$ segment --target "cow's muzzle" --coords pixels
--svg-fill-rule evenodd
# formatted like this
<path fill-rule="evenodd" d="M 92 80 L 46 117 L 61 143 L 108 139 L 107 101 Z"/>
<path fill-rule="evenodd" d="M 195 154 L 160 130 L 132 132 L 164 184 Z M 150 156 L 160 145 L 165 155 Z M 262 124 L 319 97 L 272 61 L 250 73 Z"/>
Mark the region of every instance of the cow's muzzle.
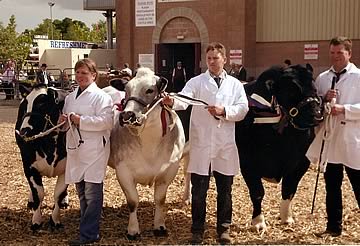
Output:
<path fill-rule="evenodd" d="M 136 126 L 140 126 L 142 125 L 144 121 L 144 117 L 142 116 L 136 116 L 135 112 L 131 111 L 124 111 L 120 113 L 119 118 L 119 122 L 121 126 L 128 125 Z"/>

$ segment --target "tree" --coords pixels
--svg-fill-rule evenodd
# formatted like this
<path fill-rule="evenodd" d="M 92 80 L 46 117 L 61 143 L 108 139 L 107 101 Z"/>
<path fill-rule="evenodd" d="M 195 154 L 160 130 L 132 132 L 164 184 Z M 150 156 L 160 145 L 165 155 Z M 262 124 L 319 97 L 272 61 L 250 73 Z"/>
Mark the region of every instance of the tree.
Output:
<path fill-rule="evenodd" d="M 0 25 L 0 41 L 1 45 L 0 52 L 0 60 L 7 59 L 12 59 L 16 61 L 18 66 L 19 67 L 29 54 L 30 50 L 30 45 L 32 41 L 31 37 L 26 34 L 18 34 L 16 31 L 16 22 L 15 17 L 16 16 L 12 15 L 9 20 L 7 27 Z"/>
<path fill-rule="evenodd" d="M 90 41 L 96 43 L 102 43 L 105 41 L 106 37 L 106 22 L 101 20 L 96 23 L 97 24 L 92 24 L 92 30 L 90 31 L 89 40 Z"/>

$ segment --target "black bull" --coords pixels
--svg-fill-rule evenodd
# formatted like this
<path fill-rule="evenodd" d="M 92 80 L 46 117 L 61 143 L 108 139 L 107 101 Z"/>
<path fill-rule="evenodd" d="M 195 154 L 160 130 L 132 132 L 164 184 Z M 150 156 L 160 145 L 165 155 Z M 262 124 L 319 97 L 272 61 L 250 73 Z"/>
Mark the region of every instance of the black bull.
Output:
<path fill-rule="evenodd" d="M 278 183 L 282 180 L 282 201 L 280 207 L 280 216 L 282 223 L 292 223 L 293 219 L 291 215 L 291 202 L 296 192 L 299 182 L 308 169 L 310 163 L 305 154 L 314 137 L 313 127 L 317 125 L 322 118 L 321 114 L 320 101 L 316 94 L 316 90 L 313 83 L 312 70 L 310 66 L 294 65 L 289 68 L 273 67 L 262 73 L 256 81 L 244 85 L 249 101 L 249 112 L 244 120 L 236 123 L 236 141 L 239 153 L 241 172 L 249 190 L 250 196 L 253 206 L 252 225 L 257 230 L 266 228 L 265 220 L 262 214 L 261 205 L 265 192 L 262 183 L 262 179 Z M 178 113 L 182 120 L 187 137 L 188 131 L 189 110 Z M 261 123 L 266 121 L 269 123 Z"/>

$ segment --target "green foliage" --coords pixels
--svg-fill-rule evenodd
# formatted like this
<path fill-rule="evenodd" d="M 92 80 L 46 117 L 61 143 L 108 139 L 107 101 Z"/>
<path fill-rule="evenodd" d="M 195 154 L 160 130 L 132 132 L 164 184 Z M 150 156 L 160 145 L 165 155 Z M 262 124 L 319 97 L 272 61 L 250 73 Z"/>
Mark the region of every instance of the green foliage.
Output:
<path fill-rule="evenodd" d="M 22 61 L 26 59 L 30 51 L 29 49 L 32 41 L 30 36 L 24 33 L 19 35 L 16 31 L 16 22 L 15 17 L 16 16 L 12 15 L 9 20 L 9 24 L 5 27 L 0 24 L 0 41 L 1 45 L 0 52 L 0 60 L 7 59 L 12 59 L 16 61 L 17 65 L 21 65 Z"/>

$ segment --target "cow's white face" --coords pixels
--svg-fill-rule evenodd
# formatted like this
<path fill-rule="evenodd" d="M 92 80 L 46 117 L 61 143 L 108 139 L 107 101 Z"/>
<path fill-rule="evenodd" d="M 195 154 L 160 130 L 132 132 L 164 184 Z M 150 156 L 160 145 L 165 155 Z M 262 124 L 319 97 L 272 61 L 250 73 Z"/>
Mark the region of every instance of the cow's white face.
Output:
<path fill-rule="evenodd" d="M 146 117 L 145 115 L 151 107 L 159 98 L 161 91 L 160 82 L 160 78 L 153 73 L 150 69 L 146 68 L 142 68 L 137 72 L 137 76 L 128 82 L 125 87 L 126 96 L 123 110 L 120 114 L 119 121 L 121 125 L 126 125 L 130 127 L 138 127 L 143 125 L 145 121 Z"/>
<path fill-rule="evenodd" d="M 57 124 L 57 121 L 60 114 L 60 110 L 62 109 L 64 98 L 66 94 L 63 91 L 52 88 L 52 89 L 41 86 L 31 90 L 31 91 L 23 100 L 20 104 L 19 108 L 18 117 L 16 124 L 16 132 L 19 136 L 23 137 L 31 137 L 40 133 L 52 127 Z"/>

